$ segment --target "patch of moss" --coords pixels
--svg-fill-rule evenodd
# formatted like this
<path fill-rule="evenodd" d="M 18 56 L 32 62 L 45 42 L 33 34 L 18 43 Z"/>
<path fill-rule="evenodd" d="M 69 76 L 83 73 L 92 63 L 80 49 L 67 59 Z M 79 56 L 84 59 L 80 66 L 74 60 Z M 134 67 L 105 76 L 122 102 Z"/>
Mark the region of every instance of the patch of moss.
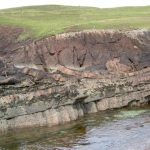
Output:
<path fill-rule="evenodd" d="M 122 110 L 118 113 L 120 114 L 116 114 L 115 117 L 122 119 L 129 118 L 134 118 L 134 117 L 142 114 L 146 112 L 148 110 Z"/>

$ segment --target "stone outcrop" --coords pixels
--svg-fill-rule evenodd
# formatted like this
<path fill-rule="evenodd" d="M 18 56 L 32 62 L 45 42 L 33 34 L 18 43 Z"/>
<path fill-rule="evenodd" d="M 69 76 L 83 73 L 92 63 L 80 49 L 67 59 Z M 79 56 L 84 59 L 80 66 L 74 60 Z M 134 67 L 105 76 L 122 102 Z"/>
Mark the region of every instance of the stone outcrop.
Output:
<path fill-rule="evenodd" d="M 20 45 L 16 49 L 12 49 L 13 45 L 4 48 L 5 50 L 0 49 L 0 130 L 7 131 L 8 129 L 21 128 L 32 126 L 51 126 L 60 124 L 71 121 L 83 116 L 88 113 L 93 113 L 99 111 L 124 107 L 129 106 L 141 106 L 150 103 L 150 31 L 144 31 L 117 32 L 113 31 L 86 31 L 84 32 L 63 34 L 32 42 L 24 46 Z"/>
<path fill-rule="evenodd" d="M 84 69 L 89 70 L 95 71 L 102 70 L 107 70 L 106 65 L 107 61 L 114 61 L 118 60 L 117 64 L 121 64 L 118 66 L 123 69 L 125 64 L 125 70 L 139 70 L 145 67 L 149 67 L 150 63 L 150 55 L 149 50 L 150 44 L 150 31 L 144 30 L 130 31 L 126 32 L 114 31 L 102 31 L 92 30 L 94 31 L 89 31 L 73 33 L 68 33 L 54 36 L 42 39 L 38 41 L 34 41 L 24 45 L 22 44 L 16 48 L 16 44 L 11 44 L 0 47 L 0 56 L 2 56 L 2 59 L 9 63 L 13 63 L 18 67 L 29 67 L 37 69 L 41 69 L 49 71 L 49 69 L 57 67 L 59 65 L 65 66 L 69 68 L 74 68 L 82 70 Z M 5 56 L 2 52 L 4 53 L 5 49 Z"/>

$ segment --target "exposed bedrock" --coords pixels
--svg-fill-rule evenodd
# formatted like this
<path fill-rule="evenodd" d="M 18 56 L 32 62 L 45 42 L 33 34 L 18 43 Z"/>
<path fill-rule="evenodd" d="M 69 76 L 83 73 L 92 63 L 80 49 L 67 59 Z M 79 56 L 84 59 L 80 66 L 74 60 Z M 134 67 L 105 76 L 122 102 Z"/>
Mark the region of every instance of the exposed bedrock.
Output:
<path fill-rule="evenodd" d="M 65 123 L 83 116 L 88 113 L 93 113 L 99 111 L 124 107 L 129 106 L 140 106 L 150 104 L 150 32 L 145 30 L 137 30 L 133 31 L 124 32 L 106 31 L 88 31 L 76 33 L 68 33 L 47 38 L 27 44 L 24 46 L 21 45 L 16 48 L 12 43 L 9 46 L 2 44 L 0 52 L 0 130 L 7 131 L 8 129 L 21 128 L 32 126 L 51 126 Z"/>
<path fill-rule="evenodd" d="M 116 65 L 120 71 L 127 72 L 133 70 L 137 70 L 141 69 L 150 65 L 150 31 L 144 30 L 138 30 L 125 32 L 113 31 L 94 31 L 89 31 L 73 33 L 68 33 L 50 37 L 42 39 L 38 41 L 31 42 L 24 46 L 21 44 L 16 49 L 16 43 L 13 50 L 13 44 L 3 45 L 3 49 L 5 49 L 5 58 L 3 55 L 3 59 L 8 62 L 13 62 L 16 66 L 21 67 L 26 66 L 36 68 L 40 68 L 48 70 L 59 65 L 71 68 L 91 70 L 94 71 L 107 70 L 107 69 L 112 71 L 117 68 L 113 68 L 112 65 Z M 2 40 L 0 43 L 4 41 Z"/>

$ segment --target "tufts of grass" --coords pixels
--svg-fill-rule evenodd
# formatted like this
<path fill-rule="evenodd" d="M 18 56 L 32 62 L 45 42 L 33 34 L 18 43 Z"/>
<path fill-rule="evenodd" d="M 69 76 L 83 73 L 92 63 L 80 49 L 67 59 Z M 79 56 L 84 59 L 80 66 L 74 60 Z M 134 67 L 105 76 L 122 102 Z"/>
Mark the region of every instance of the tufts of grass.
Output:
<path fill-rule="evenodd" d="M 17 8 L 10 9 L 0 10 L 0 25 L 7 25 L 20 27 L 24 28 L 27 32 L 20 36 L 19 40 L 25 39 L 29 37 L 36 38 L 41 38 L 46 36 L 53 35 L 70 31 L 77 31 L 85 29 L 125 29 L 150 28 L 150 6 L 140 7 L 130 7 L 114 8 L 104 9 L 89 7 L 78 7 L 68 6 L 50 5 L 45 6 L 37 6 Z"/>

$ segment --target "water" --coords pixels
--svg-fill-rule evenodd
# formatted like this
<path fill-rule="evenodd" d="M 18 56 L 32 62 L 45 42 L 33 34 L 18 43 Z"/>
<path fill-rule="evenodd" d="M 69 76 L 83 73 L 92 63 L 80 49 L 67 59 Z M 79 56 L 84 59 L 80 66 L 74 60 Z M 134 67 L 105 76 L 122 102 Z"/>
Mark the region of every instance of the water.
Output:
<path fill-rule="evenodd" d="M 0 150 L 111 150 L 150 150 L 150 111 L 149 107 L 141 109 L 126 109 L 106 111 L 88 115 L 78 120 L 65 125 L 58 126 L 50 128 L 45 127 L 39 128 L 33 128 L 25 129 L 21 130 L 11 131 L 0 136 Z"/>

